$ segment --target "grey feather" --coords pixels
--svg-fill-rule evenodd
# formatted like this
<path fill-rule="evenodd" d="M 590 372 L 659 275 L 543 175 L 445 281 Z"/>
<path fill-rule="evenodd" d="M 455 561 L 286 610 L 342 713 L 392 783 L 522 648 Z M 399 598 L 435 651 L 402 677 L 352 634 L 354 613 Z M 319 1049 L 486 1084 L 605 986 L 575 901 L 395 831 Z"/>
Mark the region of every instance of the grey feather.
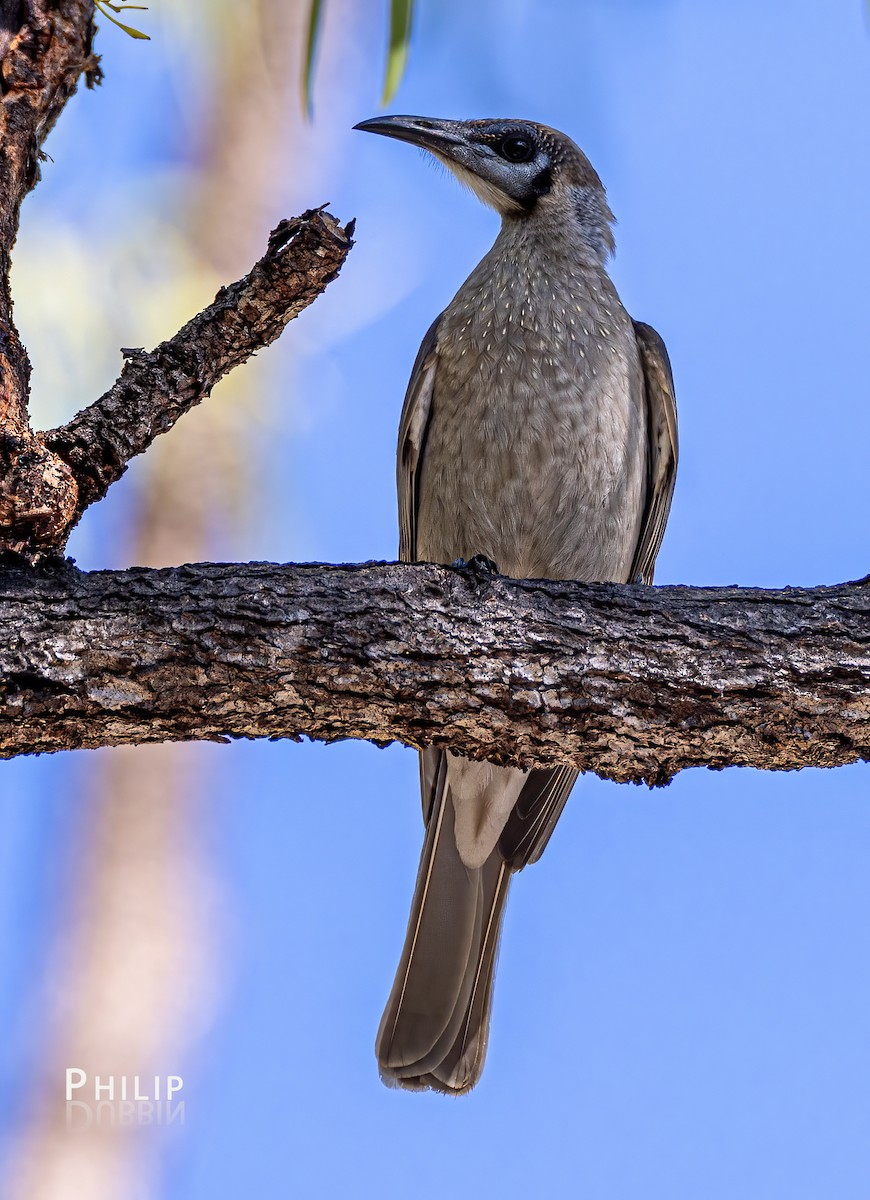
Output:
<path fill-rule="evenodd" d="M 399 505 L 399 560 L 407 562 L 416 561 L 416 537 L 419 467 L 423 454 L 430 417 L 437 359 L 437 331 L 440 320 L 439 315 L 425 334 L 413 366 L 400 418 L 397 451 L 397 493 Z"/>
<path fill-rule="evenodd" d="M 643 323 L 634 322 L 643 371 L 647 409 L 648 439 L 648 473 L 647 496 L 640 538 L 629 578 L 652 585 L 655 563 L 665 531 L 675 485 L 678 456 L 677 412 L 673 377 L 669 357 L 663 340 L 653 328 Z"/>

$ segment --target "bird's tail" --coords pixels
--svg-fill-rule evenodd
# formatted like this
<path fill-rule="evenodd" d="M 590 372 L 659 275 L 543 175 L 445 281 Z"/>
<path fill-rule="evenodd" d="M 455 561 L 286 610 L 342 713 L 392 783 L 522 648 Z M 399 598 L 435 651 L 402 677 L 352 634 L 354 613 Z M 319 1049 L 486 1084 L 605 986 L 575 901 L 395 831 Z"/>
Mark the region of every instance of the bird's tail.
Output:
<path fill-rule="evenodd" d="M 487 1044 L 492 988 L 500 927 L 512 869 L 495 849 L 480 868 L 470 869 L 463 864 L 456 845 L 453 805 L 449 787 L 443 785 L 430 813 L 405 944 L 393 988 L 378 1032 L 376 1050 L 382 1079 L 389 1085 L 414 1090 L 432 1089 L 456 1095 L 470 1090 L 480 1077 Z"/>

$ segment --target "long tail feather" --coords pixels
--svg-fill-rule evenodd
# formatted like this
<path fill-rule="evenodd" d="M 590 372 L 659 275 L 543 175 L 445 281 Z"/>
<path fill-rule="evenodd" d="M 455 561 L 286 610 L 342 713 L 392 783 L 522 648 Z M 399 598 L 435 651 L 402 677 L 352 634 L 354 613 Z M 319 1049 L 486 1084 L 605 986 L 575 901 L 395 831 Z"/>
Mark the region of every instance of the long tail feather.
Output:
<path fill-rule="evenodd" d="M 379 1030 L 376 1047 L 381 1076 L 388 1084 L 414 1090 L 429 1088 L 456 1094 L 469 1090 L 480 1076 L 486 1047 L 499 931 L 511 873 L 496 849 L 481 868 L 471 869 L 463 864 L 456 847 L 453 807 L 449 789 L 445 786 L 435 800 L 429 819 L 405 944 L 393 988 Z"/>

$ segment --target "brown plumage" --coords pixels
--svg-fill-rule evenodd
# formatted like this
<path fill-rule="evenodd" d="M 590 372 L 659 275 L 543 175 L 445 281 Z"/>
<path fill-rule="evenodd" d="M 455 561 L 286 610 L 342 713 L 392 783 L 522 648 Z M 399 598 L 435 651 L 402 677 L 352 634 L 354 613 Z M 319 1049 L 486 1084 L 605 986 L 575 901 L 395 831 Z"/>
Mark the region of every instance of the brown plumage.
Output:
<path fill-rule="evenodd" d="M 430 150 L 503 217 L 497 241 L 425 336 L 410 381 L 400 422 L 397 467 L 401 559 L 447 563 L 481 554 L 512 577 L 651 582 L 673 492 L 677 455 L 676 407 L 668 356 L 656 332 L 628 317 L 604 268 L 613 246 L 611 214 L 601 182 L 585 155 L 569 138 L 543 125 L 510 120 L 456 122 L 391 116 L 362 123 L 360 128 L 413 142 Z M 403 955 L 377 1038 L 378 1063 L 385 1082 L 414 1090 L 429 1088 L 455 1094 L 470 1090 L 480 1076 L 486 1048 L 498 936 L 511 875 L 542 854 L 578 774 L 571 768 L 505 769 L 432 749 L 419 756 L 426 835 Z"/>

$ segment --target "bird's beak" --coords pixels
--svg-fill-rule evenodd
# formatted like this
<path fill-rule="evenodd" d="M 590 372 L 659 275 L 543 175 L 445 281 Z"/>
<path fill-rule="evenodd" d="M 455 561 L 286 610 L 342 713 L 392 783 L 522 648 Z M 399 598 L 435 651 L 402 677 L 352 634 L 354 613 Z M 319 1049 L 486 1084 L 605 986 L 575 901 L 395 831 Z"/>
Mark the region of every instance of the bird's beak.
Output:
<path fill-rule="evenodd" d="M 400 115 L 379 117 L 360 122 L 352 128 L 359 130 L 379 134 L 411 143 L 447 158 L 455 158 L 459 149 L 468 149 L 468 141 L 461 131 L 461 123 L 455 121 Z"/>

